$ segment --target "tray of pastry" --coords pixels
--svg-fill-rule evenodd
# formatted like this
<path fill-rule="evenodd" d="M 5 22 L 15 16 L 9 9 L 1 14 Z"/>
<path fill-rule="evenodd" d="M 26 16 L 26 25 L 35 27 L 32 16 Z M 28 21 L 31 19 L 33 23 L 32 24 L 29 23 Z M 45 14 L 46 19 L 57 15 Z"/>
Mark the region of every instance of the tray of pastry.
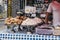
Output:
<path fill-rule="evenodd" d="M 16 16 L 15 18 L 11 17 L 6 18 L 5 20 L 5 24 L 9 25 L 12 24 L 20 24 L 28 17 L 22 16 Z"/>
<path fill-rule="evenodd" d="M 27 18 L 27 19 L 23 21 L 21 25 L 37 25 L 43 22 L 40 18 L 36 17 L 35 18 L 31 19 L 33 18 Z"/>

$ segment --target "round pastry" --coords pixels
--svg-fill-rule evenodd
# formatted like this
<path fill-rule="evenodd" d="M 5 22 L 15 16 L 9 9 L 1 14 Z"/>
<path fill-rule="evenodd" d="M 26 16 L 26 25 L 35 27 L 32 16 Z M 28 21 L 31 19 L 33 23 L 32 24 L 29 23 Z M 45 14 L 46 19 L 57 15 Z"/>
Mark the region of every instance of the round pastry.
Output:
<path fill-rule="evenodd" d="M 11 18 L 11 23 L 14 23 L 15 21 L 15 19 L 13 18 Z"/>
<path fill-rule="evenodd" d="M 10 25 L 11 23 L 12 22 L 7 22 L 4 24 Z"/>
<path fill-rule="evenodd" d="M 17 16 L 14 18 L 18 19 L 21 17 Z"/>
<path fill-rule="evenodd" d="M 28 18 L 24 16 L 20 16 L 20 19 L 24 20 Z"/>
<path fill-rule="evenodd" d="M 5 24 L 11 24 L 13 22 L 11 22 L 13 18 L 11 17 L 5 19 Z"/>
<path fill-rule="evenodd" d="M 17 25 L 20 20 L 19 19 L 15 19 L 15 22 Z"/>
<path fill-rule="evenodd" d="M 19 19 L 18 24 L 21 24 L 22 22 L 22 20 L 20 20 Z"/>
<path fill-rule="evenodd" d="M 16 25 L 18 23 L 13 23 Z"/>
<path fill-rule="evenodd" d="M 20 19 L 23 19 L 24 17 L 25 16 L 20 16 Z"/>
<path fill-rule="evenodd" d="M 6 18 L 5 21 L 6 22 L 10 22 L 11 21 L 10 18 Z"/>
<path fill-rule="evenodd" d="M 23 20 L 26 20 L 27 18 L 28 17 L 24 17 Z"/>

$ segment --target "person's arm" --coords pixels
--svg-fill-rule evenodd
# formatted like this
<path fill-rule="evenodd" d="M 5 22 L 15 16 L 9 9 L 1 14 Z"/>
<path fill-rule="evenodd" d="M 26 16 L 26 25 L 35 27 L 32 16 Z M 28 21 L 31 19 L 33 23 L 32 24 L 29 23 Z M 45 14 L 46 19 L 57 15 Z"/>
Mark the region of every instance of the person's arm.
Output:
<path fill-rule="evenodd" d="M 48 24 L 48 18 L 49 14 L 50 13 L 46 12 L 45 23 Z"/>
<path fill-rule="evenodd" d="M 46 13 L 45 22 L 47 25 L 48 23 L 48 17 L 51 12 L 52 14 L 52 3 L 50 3 Z"/>

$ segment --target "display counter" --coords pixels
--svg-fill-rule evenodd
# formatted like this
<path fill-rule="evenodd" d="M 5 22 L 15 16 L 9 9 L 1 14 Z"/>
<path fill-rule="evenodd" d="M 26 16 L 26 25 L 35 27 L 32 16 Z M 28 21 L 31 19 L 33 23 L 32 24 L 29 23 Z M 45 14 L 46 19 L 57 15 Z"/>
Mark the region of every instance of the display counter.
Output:
<path fill-rule="evenodd" d="M 34 32 L 33 34 L 26 34 L 26 33 L 17 33 L 17 32 L 16 33 L 3 33 L 2 34 L 0 33 L 0 38 L 1 40 L 60 40 L 60 36 L 59 35 L 58 36 L 55 36 L 55 35 L 39 35 L 39 34 L 35 34 Z M 60 29 L 57 28 L 56 30 L 60 30 Z M 56 31 L 58 33 L 58 31 Z M 6 32 L 4 31 L 4 32 Z M 5 26 L 4 26 L 5 27 Z M 5 29 L 5 28 L 4 29 Z M 8 30 L 7 30 L 8 31 Z M 22 31 L 23 32 L 23 31 Z M 59 33 L 60 34 L 60 33 Z"/>

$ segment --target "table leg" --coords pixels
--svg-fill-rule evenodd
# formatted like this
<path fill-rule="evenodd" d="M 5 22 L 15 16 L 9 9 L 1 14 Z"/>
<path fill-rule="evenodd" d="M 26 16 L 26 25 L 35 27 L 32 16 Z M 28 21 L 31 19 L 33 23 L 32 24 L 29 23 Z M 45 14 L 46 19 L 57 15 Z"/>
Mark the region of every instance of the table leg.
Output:
<path fill-rule="evenodd" d="M 21 31 L 20 24 L 18 26 L 18 31 Z"/>

